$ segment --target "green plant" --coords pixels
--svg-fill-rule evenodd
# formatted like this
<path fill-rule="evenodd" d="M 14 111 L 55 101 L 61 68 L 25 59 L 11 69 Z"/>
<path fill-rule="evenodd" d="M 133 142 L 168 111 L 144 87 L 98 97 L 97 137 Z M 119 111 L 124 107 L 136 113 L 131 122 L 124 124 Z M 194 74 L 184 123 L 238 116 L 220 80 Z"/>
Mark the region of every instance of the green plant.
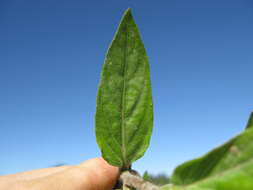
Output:
<path fill-rule="evenodd" d="M 107 53 L 101 76 L 97 99 L 96 120 L 96 132 L 97 142 L 101 150 L 103 158 L 109 163 L 122 169 L 121 179 L 123 183 L 123 189 L 133 188 L 147 190 L 155 189 L 170 190 L 253 190 L 253 113 L 251 116 L 246 127 L 246 130 L 219 147 L 211 151 L 202 157 L 196 159 L 185 163 L 177 167 L 171 177 L 171 184 L 160 187 L 147 182 L 131 171 L 131 163 L 140 158 L 148 148 L 153 125 L 153 109 L 150 76 L 150 72 L 147 55 L 138 30 L 129 8 L 124 14 L 114 38 Z M 149 179 L 147 172 L 144 179 Z"/>
<path fill-rule="evenodd" d="M 143 175 L 143 179 L 146 181 L 148 181 L 156 185 L 163 185 L 168 184 L 170 180 L 168 176 L 166 174 L 162 173 L 156 174 L 158 175 L 151 174 L 146 171 L 145 171 Z"/>
<path fill-rule="evenodd" d="M 132 162 L 136 160 L 142 156 L 148 147 L 153 125 L 153 109 L 151 89 L 149 65 L 144 46 L 142 42 L 136 25 L 133 19 L 130 9 L 128 9 L 125 13 L 107 53 L 101 76 L 97 99 L 96 120 L 96 135 L 98 144 L 101 149 L 103 157 L 111 164 L 125 169 L 129 169 Z"/>

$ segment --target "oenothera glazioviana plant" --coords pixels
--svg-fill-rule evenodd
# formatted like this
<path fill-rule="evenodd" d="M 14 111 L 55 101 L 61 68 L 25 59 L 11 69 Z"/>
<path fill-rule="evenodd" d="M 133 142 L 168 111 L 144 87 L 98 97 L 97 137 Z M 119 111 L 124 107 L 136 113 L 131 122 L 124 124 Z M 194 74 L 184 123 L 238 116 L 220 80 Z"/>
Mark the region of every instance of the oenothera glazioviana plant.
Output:
<path fill-rule="evenodd" d="M 150 76 L 150 70 L 147 55 L 138 30 L 129 8 L 124 14 L 117 31 L 107 53 L 101 76 L 97 99 L 96 120 L 96 132 L 97 142 L 101 150 L 103 158 L 112 165 L 117 166 L 124 171 L 130 170 L 131 164 L 142 156 L 148 148 L 153 126 L 153 109 Z M 158 187 L 148 182 L 143 181 L 140 177 L 126 172 L 122 173 L 121 178 L 123 181 L 123 188 L 133 188 L 141 190 L 161 189 L 164 190 L 253 190 L 253 113 L 251 115 L 245 131 L 201 157 L 178 166 L 174 171 L 171 177 L 171 184 L 162 187 Z"/>

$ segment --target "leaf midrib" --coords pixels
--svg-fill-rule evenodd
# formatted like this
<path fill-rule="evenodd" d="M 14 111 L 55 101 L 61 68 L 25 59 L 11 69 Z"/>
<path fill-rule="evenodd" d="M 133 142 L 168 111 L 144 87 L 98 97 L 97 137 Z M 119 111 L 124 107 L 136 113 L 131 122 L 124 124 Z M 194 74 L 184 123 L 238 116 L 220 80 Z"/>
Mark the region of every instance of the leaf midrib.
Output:
<path fill-rule="evenodd" d="M 127 25 L 126 23 L 125 30 L 125 34 L 126 32 L 125 39 L 124 50 L 123 65 L 124 69 L 123 70 L 123 86 L 122 99 L 121 116 L 121 129 L 122 147 L 123 164 L 124 166 L 122 167 L 127 167 L 126 158 L 126 150 L 125 133 L 125 105 L 126 87 L 126 79 L 127 61 L 127 50 L 128 32 Z"/>

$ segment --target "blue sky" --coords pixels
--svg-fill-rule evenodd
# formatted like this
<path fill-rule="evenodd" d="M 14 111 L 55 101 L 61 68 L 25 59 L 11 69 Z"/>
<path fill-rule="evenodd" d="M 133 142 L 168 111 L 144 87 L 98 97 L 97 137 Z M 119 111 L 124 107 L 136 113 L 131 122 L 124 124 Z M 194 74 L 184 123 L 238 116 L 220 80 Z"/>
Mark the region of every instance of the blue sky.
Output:
<path fill-rule="evenodd" d="M 150 147 L 144 156 L 134 164 L 133 168 L 141 172 L 147 170 L 153 173 L 165 172 L 169 174 L 175 166 L 189 159 L 199 156 L 244 130 L 249 115 L 253 108 L 253 92 L 252 83 L 253 61 L 253 2 L 249 0 L 214 0 L 210 1 L 196 0 L 159 0 L 155 1 L 147 0 L 106 0 L 72 0 L 46 0 L 42 1 L 26 0 L 0 0 L 0 7 L 0 173 L 5 174 L 45 167 L 60 163 L 75 164 L 90 158 L 100 156 L 94 133 L 94 119 L 97 88 L 104 57 L 124 10 L 130 6 L 142 36 L 150 61 L 155 113 L 154 129 Z"/>

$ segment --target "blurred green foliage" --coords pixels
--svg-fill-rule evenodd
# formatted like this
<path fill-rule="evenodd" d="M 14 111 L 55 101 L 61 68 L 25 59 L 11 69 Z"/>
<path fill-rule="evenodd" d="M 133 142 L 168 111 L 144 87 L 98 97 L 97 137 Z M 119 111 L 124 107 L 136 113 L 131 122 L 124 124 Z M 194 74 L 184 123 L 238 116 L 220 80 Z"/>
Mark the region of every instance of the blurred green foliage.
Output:
<path fill-rule="evenodd" d="M 148 173 L 148 171 L 145 171 L 143 175 L 143 179 L 152 183 L 161 186 L 159 185 L 164 185 L 169 183 L 170 181 L 170 179 L 168 175 L 164 173 L 160 173 L 156 175 Z"/>

